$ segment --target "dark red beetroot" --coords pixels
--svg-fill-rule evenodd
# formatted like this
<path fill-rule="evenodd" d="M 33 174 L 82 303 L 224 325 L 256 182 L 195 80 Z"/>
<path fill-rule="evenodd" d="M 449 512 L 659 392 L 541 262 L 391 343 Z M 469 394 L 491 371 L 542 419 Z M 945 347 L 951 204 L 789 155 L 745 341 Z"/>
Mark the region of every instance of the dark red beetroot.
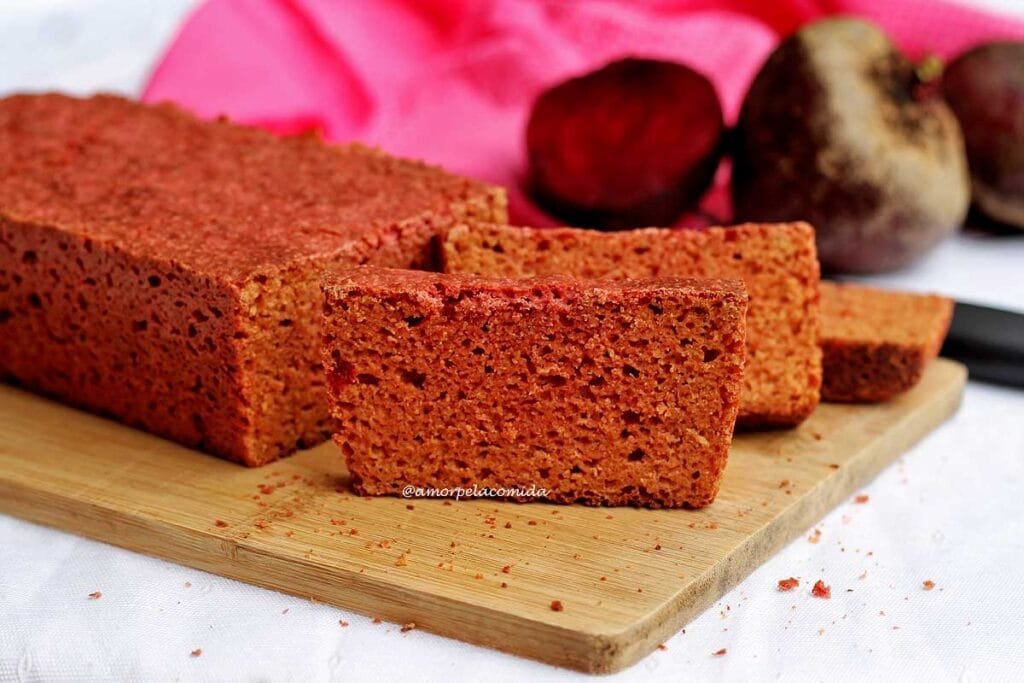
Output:
<path fill-rule="evenodd" d="M 960 122 L 965 139 L 972 184 L 972 195 L 975 206 L 991 219 L 1024 229 L 1024 42 L 1000 42 L 977 46 L 960 56 L 947 67 L 943 80 L 943 93 Z"/>
<path fill-rule="evenodd" d="M 629 57 L 612 63 L 598 70 L 557 85 L 541 94 L 533 106 L 527 129 L 529 190 L 540 205 L 571 224 L 611 229 L 671 224 L 687 209 L 695 206 L 711 183 L 720 158 L 724 125 L 720 103 L 713 87 L 705 77 L 682 64 Z"/>
<path fill-rule="evenodd" d="M 969 205 L 969 183 L 963 142 L 956 118 L 932 86 L 931 63 L 916 65 L 899 52 L 879 27 L 861 19 L 832 16 L 809 24 L 781 42 L 757 75 L 744 100 L 734 138 L 732 192 L 737 221 L 771 222 L 806 221 L 815 226 L 819 258 L 826 271 L 872 272 L 898 268 L 920 257 L 961 226 Z"/>

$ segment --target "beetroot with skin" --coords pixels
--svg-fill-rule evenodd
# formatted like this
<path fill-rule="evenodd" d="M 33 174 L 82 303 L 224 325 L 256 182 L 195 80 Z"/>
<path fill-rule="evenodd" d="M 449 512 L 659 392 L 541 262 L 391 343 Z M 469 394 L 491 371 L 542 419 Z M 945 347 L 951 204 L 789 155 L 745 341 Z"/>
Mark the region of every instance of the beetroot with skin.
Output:
<path fill-rule="evenodd" d="M 980 45 L 957 57 L 946 69 L 943 79 L 943 94 L 959 120 L 964 134 L 972 182 L 972 195 L 975 206 L 988 217 L 1006 225 L 1024 229 L 1024 42 L 999 42 Z"/>
<path fill-rule="evenodd" d="M 684 211 L 695 206 L 711 184 L 721 156 L 724 123 L 720 102 L 712 84 L 705 77 L 680 63 L 626 57 L 595 71 L 559 84 L 541 94 L 532 108 L 526 135 L 529 160 L 528 185 L 531 195 L 542 207 L 571 224 L 608 229 L 672 224 Z"/>
<path fill-rule="evenodd" d="M 966 215 L 970 193 L 964 144 L 957 120 L 929 80 L 933 74 L 906 59 L 875 24 L 855 18 L 828 18 L 807 25 L 780 43 L 756 77 L 743 103 L 735 137 L 732 195 L 738 221 L 807 221 L 816 228 L 819 255 L 823 268 L 836 272 L 875 272 L 897 268 L 914 261 L 960 227 Z"/>

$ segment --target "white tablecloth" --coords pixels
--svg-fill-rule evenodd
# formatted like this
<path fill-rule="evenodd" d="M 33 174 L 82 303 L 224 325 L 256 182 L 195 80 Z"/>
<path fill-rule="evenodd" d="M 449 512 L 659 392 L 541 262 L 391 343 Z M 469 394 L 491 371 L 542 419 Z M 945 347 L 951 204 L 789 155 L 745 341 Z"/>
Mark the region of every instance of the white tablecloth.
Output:
<path fill-rule="evenodd" d="M 819 523 L 820 543 L 796 540 L 655 653 L 613 679 L 848 679 L 905 677 L 938 680 L 1021 679 L 1024 662 L 1024 392 L 971 383 L 960 413 L 867 485 L 868 503 L 845 502 Z M 417 631 L 402 633 L 395 624 L 373 624 L 365 617 L 214 576 L 0 515 L 0 680 L 305 680 L 398 678 L 408 680 L 492 679 L 583 680 L 581 675 Z M 128 0 L 0 0 L 0 91 L 54 88 L 81 93 L 103 88 L 135 93 L 162 44 L 170 37 L 189 0 L 142 4 Z M 938 290 L 964 299 L 1024 311 L 1024 234 L 1016 237 L 958 236 L 914 269 L 875 280 L 915 290 Z M 811 599 L 806 589 L 820 577 L 832 586 L 831 600 Z M 775 582 L 792 575 L 804 579 L 798 592 L 778 593 Z M 1024 9 L 1011 0 L 1006 9 Z"/>

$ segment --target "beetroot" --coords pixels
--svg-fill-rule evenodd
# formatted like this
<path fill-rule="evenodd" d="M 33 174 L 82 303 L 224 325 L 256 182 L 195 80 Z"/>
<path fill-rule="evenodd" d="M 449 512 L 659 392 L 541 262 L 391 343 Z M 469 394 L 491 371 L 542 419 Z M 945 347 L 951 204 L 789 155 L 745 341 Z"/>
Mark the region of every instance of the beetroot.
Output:
<path fill-rule="evenodd" d="M 743 102 L 735 139 L 732 193 L 737 220 L 780 221 L 806 220 L 816 227 L 819 258 L 827 271 L 870 272 L 898 268 L 920 257 L 961 225 L 968 209 L 970 191 L 963 140 L 956 118 L 932 86 L 935 73 L 931 63 L 916 65 L 896 49 L 878 26 L 855 18 L 827 18 L 807 25 L 781 43 L 759 72 Z"/>
<path fill-rule="evenodd" d="M 720 103 L 712 84 L 702 75 L 681 64 L 628 57 L 583 76 L 564 81 L 541 94 L 532 108 L 526 135 L 529 158 L 528 183 L 531 194 L 542 207 L 571 224 L 612 229 L 671 224 L 687 209 L 695 206 L 714 178 L 721 152 L 724 124 Z"/>
<path fill-rule="evenodd" d="M 947 67 L 943 80 L 944 95 L 960 122 L 965 139 L 972 182 L 972 195 L 975 206 L 985 215 L 1004 224 L 1024 229 L 1024 42 L 1001 42 L 980 45 L 961 55 Z"/>

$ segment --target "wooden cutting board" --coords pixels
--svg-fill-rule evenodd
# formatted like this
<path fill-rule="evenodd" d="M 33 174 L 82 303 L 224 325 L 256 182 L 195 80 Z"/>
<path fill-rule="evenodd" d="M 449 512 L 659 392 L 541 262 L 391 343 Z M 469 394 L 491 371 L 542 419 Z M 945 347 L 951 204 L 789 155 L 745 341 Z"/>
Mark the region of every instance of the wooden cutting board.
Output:
<path fill-rule="evenodd" d="M 582 671 L 616 671 L 640 659 L 715 601 L 784 544 L 800 534 L 958 408 L 966 376 L 963 366 L 941 359 L 932 364 L 919 386 L 894 402 L 873 406 L 823 405 L 800 429 L 743 435 L 735 440 L 719 498 L 702 511 L 661 511 L 467 501 L 364 499 L 347 492 L 343 459 L 330 443 L 262 469 L 250 471 L 123 426 L 0 384 L 0 510 L 30 520 L 243 581 L 341 606 L 389 620 Z"/>

